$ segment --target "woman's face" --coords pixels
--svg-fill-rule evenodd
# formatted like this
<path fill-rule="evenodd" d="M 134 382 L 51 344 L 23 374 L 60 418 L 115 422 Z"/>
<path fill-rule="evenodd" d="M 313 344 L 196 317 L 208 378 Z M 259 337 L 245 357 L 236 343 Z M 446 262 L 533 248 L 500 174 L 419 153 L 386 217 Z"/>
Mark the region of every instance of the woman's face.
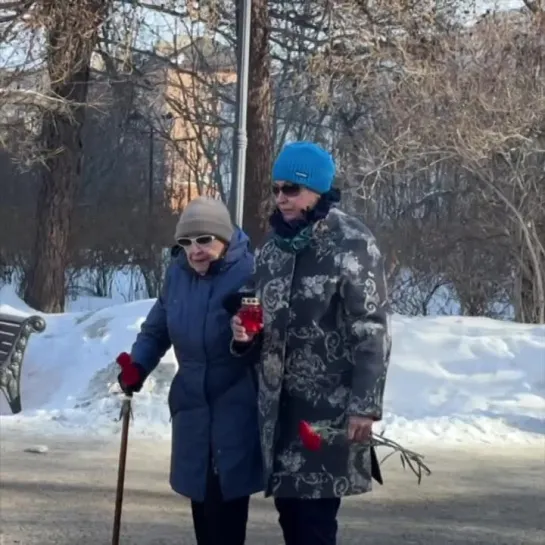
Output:
<path fill-rule="evenodd" d="M 208 270 L 212 262 L 220 258 L 223 254 L 226 248 L 226 244 L 213 235 L 204 234 L 193 237 L 185 237 L 178 239 L 178 243 L 185 251 L 190 266 L 199 274 L 205 274 Z"/>
<path fill-rule="evenodd" d="M 299 219 L 303 216 L 303 212 L 314 207 L 319 200 L 320 196 L 303 186 L 282 181 L 278 181 L 273 184 L 273 194 L 275 198 L 276 205 L 280 211 L 285 221 L 291 221 Z"/>

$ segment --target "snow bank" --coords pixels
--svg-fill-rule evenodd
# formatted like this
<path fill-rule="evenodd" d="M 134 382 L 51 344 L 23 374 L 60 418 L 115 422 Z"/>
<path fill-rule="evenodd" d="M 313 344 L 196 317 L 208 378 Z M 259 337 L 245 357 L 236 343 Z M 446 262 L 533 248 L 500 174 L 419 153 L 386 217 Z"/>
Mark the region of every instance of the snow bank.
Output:
<path fill-rule="evenodd" d="M 395 315 L 393 322 L 394 347 L 385 396 L 385 417 L 383 423 L 389 437 L 407 442 L 474 443 L 543 443 L 545 439 L 545 326 L 530 326 L 478 318 L 441 317 L 433 318 L 410 318 Z M 23 412 L 19 415 L 11 415 L 4 399 L 0 400 L 0 429 L 110 435 L 119 430 L 120 395 L 116 382 L 117 369 L 113 362 L 119 352 L 129 349 L 153 301 L 146 300 L 132 303 L 104 306 L 109 301 L 85 301 L 80 308 L 94 308 L 88 312 L 74 311 L 57 315 L 44 315 L 48 325 L 45 332 L 31 338 L 23 368 L 22 389 Z M 166 403 L 169 385 L 177 367 L 174 353 L 170 350 L 133 403 L 135 417 L 131 433 L 152 437 L 169 437 L 169 412 Z M 27 314 L 33 312 L 14 294 L 12 287 L 0 289 L 0 312 Z"/>

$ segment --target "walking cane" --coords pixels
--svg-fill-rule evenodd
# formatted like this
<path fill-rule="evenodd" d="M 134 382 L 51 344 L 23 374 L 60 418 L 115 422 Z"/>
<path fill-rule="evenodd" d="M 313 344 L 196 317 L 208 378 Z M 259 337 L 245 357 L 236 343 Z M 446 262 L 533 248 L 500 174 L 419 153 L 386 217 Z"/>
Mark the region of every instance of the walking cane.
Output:
<path fill-rule="evenodd" d="M 131 410 L 132 394 L 130 395 L 124 395 L 120 415 L 120 420 L 122 420 L 122 427 L 120 451 L 119 456 L 117 485 L 116 496 L 114 520 L 112 541 L 112 545 L 119 545 L 120 541 L 120 529 L 125 477 L 126 460 L 127 456 L 128 438 L 130 419 L 132 411 Z M 123 360 L 119 357 L 118 362 L 121 367 L 123 367 Z"/>

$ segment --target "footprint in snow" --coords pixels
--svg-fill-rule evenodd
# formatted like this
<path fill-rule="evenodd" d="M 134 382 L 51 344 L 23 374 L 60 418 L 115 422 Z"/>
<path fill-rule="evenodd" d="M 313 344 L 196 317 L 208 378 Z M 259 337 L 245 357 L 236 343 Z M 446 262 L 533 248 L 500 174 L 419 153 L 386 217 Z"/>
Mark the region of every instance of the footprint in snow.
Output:
<path fill-rule="evenodd" d="M 24 452 L 36 454 L 46 454 L 49 450 L 47 446 L 43 445 L 37 445 L 39 446 L 34 446 L 24 449 Z"/>

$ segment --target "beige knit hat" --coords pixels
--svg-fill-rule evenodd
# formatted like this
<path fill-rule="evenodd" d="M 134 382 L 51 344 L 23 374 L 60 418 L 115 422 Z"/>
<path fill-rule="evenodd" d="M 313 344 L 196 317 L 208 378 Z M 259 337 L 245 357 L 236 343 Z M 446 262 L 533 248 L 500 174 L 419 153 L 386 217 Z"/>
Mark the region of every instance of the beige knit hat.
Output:
<path fill-rule="evenodd" d="M 234 229 L 228 209 L 222 201 L 213 198 L 205 197 L 199 197 L 190 201 L 183 211 L 177 224 L 175 232 L 175 239 L 177 242 L 180 238 L 203 235 L 213 235 L 226 242 L 230 242 Z"/>

